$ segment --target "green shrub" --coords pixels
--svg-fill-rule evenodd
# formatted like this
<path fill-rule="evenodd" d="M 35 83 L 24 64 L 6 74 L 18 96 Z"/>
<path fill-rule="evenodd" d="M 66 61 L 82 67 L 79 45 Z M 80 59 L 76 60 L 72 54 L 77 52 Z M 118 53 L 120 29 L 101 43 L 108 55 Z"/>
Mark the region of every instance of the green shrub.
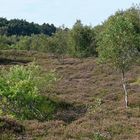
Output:
<path fill-rule="evenodd" d="M 33 63 L 25 67 L 26 66 L 18 66 L 18 65 L 11 67 L 9 71 L 3 69 L 0 74 L 0 98 L 1 102 L 0 103 L 1 115 L 9 115 L 9 114 L 17 118 L 22 119 L 39 119 L 41 120 L 50 118 L 52 113 L 55 109 L 55 103 L 54 103 L 48 99 L 48 98 L 41 95 L 41 90 L 46 84 L 46 87 L 50 88 L 52 84 L 56 81 L 56 78 L 54 72 L 50 72 L 46 74 L 43 74 L 41 70 L 38 66 Z"/>
<path fill-rule="evenodd" d="M 88 137 L 93 140 L 108 140 L 107 136 L 106 135 L 99 132 L 93 132 L 95 133 L 91 133 Z"/>
<path fill-rule="evenodd" d="M 96 49 L 95 38 L 95 34 L 93 28 L 90 26 L 84 26 L 81 22 L 80 20 L 77 20 L 75 24 L 74 24 L 72 29 L 69 32 L 69 46 L 68 51 L 69 49 L 69 54 L 71 54 L 73 56 L 81 58 L 85 57 L 96 56 Z"/>
<path fill-rule="evenodd" d="M 95 133 L 94 135 L 94 139 L 97 140 L 106 140 L 106 138 L 99 133 Z"/>

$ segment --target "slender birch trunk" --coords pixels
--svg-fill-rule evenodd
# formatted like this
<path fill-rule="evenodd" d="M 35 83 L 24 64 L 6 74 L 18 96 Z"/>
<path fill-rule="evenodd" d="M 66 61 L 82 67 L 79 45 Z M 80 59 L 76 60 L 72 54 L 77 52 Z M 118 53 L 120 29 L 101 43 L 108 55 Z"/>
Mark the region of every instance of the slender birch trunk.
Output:
<path fill-rule="evenodd" d="M 128 105 L 128 95 L 126 87 L 126 83 L 125 78 L 124 71 L 122 71 L 122 83 L 125 95 L 125 106 L 127 109 Z"/>

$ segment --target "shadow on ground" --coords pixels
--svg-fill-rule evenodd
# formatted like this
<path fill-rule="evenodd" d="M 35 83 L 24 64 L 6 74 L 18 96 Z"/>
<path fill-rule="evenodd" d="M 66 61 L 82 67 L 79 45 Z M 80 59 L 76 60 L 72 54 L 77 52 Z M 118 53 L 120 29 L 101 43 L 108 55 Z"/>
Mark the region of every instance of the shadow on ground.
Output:
<path fill-rule="evenodd" d="M 86 107 L 82 105 L 80 106 L 81 105 L 76 106 L 72 104 L 62 103 L 60 107 L 56 113 L 54 118 L 55 120 L 59 120 L 63 121 L 68 124 L 72 123 L 73 121 L 77 120 L 85 115 L 85 114 L 87 110 L 87 109 Z"/>
<path fill-rule="evenodd" d="M 0 58 L 0 65 L 13 65 L 22 64 L 26 64 L 32 61 L 28 60 L 22 60 L 10 59 L 4 58 Z"/>

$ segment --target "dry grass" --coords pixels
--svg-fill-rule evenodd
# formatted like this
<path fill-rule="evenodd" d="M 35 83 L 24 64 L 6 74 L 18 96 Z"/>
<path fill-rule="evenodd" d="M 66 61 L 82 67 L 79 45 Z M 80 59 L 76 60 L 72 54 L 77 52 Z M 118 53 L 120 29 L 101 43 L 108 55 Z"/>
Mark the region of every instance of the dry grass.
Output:
<path fill-rule="evenodd" d="M 128 81 L 129 103 L 129 108 L 127 109 L 124 108 L 124 95 L 120 81 L 121 77 L 119 73 L 113 70 L 105 65 L 98 65 L 95 58 L 90 58 L 81 60 L 79 59 L 66 57 L 64 60 L 64 64 L 61 64 L 55 57 L 43 55 L 35 54 L 31 55 L 32 59 L 35 56 L 38 64 L 44 68 L 44 72 L 54 68 L 61 78 L 55 87 L 51 92 L 50 98 L 58 100 L 62 103 L 63 108 L 57 111 L 55 115 L 54 120 L 43 122 L 38 122 L 37 120 L 29 121 L 28 120 L 21 123 L 25 126 L 26 133 L 23 139 L 52 140 L 140 140 L 140 88 L 139 84 L 134 84 L 140 76 L 140 66 L 134 66 L 131 71 L 126 74 Z M 49 93 L 43 93 L 47 95 Z"/>

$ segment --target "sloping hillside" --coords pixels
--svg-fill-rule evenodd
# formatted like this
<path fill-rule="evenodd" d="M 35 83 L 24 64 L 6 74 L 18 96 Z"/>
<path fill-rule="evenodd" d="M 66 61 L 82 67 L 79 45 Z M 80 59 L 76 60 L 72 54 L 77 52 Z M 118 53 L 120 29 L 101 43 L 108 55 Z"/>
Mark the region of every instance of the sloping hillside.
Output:
<path fill-rule="evenodd" d="M 139 140 L 140 136 L 140 85 L 139 81 L 140 77 L 140 66 L 135 66 L 128 72 L 126 76 L 128 80 L 129 108 L 125 110 L 124 103 L 124 95 L 123 90 L 121 84 L 121 75 L 109 67 L 105 65 L 98 65 L 96 58 L 90 58 L 79 60 L 81 59 L 65 57 L 63 63 L 60 63 L 56 58 L 52 56 L 48 56 L 44 54 L 39 54 L 33 53 L 29 54 L 22 52 L 22 56 L 20 53 L 14 58 L 9 56 L 10 60 L 9 63 L 5 63 L 4 64 L 2 60 L 0 67 L 9 67 L 13 64 L 21 64 L 23 63 L 22 59 L 27 60 L 31 60 L 35 57 L 38 64 L 44 68 L 44 72 L 53 69 L 57 72 L 59 76 L 59 80 L 55 86 L 49 94 L 46 90 L 43 94 L 45 94 L 54 100 L 60 101 L 63 107 L 58 110 L 54 116 L 54 119 L 49 121 L 44 122 L 40 122 L 36 120 L 19 122 L 21 124 L 26 127 L 24 133 L 20 133 L 14 132 L 17 137 L 22 139 L 53 140 L 119 140 Z M 7 130 L 2 134 L 1 139 L 6 137 L 6 135 L 10 135 L 12 127 L 9 132 Z M 26 54 L 26 57 L 23 55 Z M 7 131 L 9 134 L 6 134 Z M 4 54 L 3 57 L 4 60 Z"/>

